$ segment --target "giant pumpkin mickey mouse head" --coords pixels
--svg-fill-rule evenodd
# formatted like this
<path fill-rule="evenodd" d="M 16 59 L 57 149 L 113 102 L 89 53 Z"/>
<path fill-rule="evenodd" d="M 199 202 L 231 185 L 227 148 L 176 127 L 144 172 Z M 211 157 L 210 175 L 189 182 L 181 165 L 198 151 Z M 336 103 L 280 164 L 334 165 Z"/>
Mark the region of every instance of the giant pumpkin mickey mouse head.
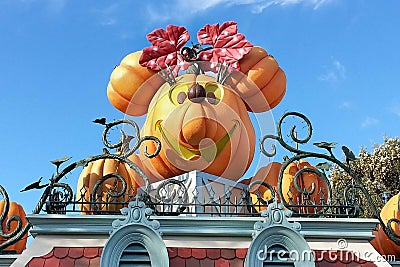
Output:
<path fill-rule="evenodd" d="M 183 46 L 190 39 L 188 31 L 183 27 L 168 25 L 166 30 L 158 29 L 148 34 L 147 38 L 153 45 L 125 57 L 112 73 L 107 91 L 110 102 L 117 108 L 128 115 L 139 116 L 147 113 L 146 121 L 141 131 L 141 135 L 150 135 L 158 137 L 162 144 L 161 151 L 156 157 L 149 159 L 140 154 L 131 156 L 131 160 L 139 165 L 153 181 L 178 175 L 191 170 L 198 170 L 233 180 L 237 180 L 245 173 L 253 158 L 255 147 L 255 133 L 248 112 L 264 112 L 276 106 L 284 96 L 286 88 L 286 76 L 273 57 L 260 47 L 255 47 L 241 34 L 237 34 L 237 24 L 233 22 L 226 22 L 221 25 L 206 25 L 198 33 L 198 43 L 191 48 Z M 147 152 L 152 153 L 155 149 L 154 144 L 146 144 Z M 178 75 L 178 70 L 186 70 L 185 74 Z"/>

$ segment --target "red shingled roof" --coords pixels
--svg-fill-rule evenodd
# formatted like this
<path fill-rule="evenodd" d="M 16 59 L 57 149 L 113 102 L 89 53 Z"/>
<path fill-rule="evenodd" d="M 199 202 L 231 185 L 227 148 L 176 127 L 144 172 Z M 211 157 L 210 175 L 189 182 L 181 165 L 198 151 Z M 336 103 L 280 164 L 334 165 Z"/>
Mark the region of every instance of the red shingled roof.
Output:
<path fill-rule="evenodd" d="M 231 249 L 189 248 L 168 248 L 168 252 L 170 259 L 170 266 L 173 267 L 239 267 L 243 267 L 243 263 L 248 249 Z"/>
<path fill-rule="evenodd" d="M 73 248 L 55 247 L 54 249 L 44 256 L 38 257 L 33 258 L 25 267 L 87 267 L 100 266 L 100 259 L 103 248 L 94 247 L 90 248 Z"/>
<path fill-rule="evenodd" d="M 378 267 L 372 262 L 366 261 L 357 257 L 353 252 L 344 250 L 340 251 L 328 251 L 330 252 L 318 250 L 313 250 L 316 262 L 316 267 Z"/>
<path fill-rule="evenodd" d="M 198 248 L 168 248 L 168 252 L 170 260 L 170 267 L 243 267 L 244 260 L 247 252 L 247 248 L 237 249 Z M 50 252 L 44 256 L 33 258 L 25 267 L 99 267 L 102 248 L 93 247 L 91 248 L 70 248 L 56 247 Z M 316 267 L 378 267 L 373 263 L 357 258 L 352 252 L 334 251 L 327 253 L 322 251 L 314 250 L 316 261 Z"/>

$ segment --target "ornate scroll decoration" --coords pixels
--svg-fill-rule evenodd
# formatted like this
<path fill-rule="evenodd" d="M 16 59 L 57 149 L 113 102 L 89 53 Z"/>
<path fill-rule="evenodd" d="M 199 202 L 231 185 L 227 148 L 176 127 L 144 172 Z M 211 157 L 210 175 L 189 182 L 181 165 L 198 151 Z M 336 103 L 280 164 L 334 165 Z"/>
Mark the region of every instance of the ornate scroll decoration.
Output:
<path fill-rule="evenodd" d="M 92 121 L 105 126 L 102 137 L 104 145 L 108 148 L 117 150 L 117 154 L 110 154 L 107 149 L 104 149 L 104 154 L 89 157 L 75 162 L 60 170 L 60 166 L 71 158 L 67 157 L 51 161 L 56 167 L 56 172 L 49 180 L 47 184 L 40 185 L 42 178 L 24 188 L 21 192 L 36 189 L 45 188 L 37 204 L 32 213 L 39 214 L 42 210 L 48 213 L 54 213 L 61 214 L 66 213 L 66 209 L 69 204 L 73 203 L 74 199 L 73 191 L 68 184 L 60 182 L 62 178 L 78 168 L 87 166 L 90 163 L 102 159 L 113 159 L 125 163 L 143 179 L 145 188 L 144 194 L 150 193 L 150 183 L 148 178 L 142 170 L 128 158 L 130 156 L 139 149 L 140 145 L 148 141 L 154 142 L 156 149 L 154 153 L 148 153 L 147 147 L 143 154 L 149 158 L 155 157 L 161 151 L 161 143 L 156 137 L 150 136 L 141 137 L 138 125 L 134 122 L 128 119 L 117 120 L 106 124 L 106 118 L 101 118 Z M 0 245 L 0 251 L 5 248 L 15 243 L 25 235 L 29 230 L 32 225 L 28 222 L 23 228 L 21 219 L 17 216 L 11 216 L 5 223 L 6 228 L 10 229 L 11 222 L 17 222 L 17 228 L 10 233 L 6 234 L 2 226 L 0 229 L 0 237 L 7 240 Z M 127 183 L 123 177 L 116 173 L 105 175 L 95 184 L 91 199 L 95 211 L 99 211 L 99 203 L 97 203 L 96 192 L 102 187 L 103 183 L 112 178 L 120 181 L 123 185 L 120 192 L 107 192 L 108 196 L 115 197 L 123 196 L 127 189 Z M 111 128 L 121 125 L 127 125 L 132 127 L 136 136 L 127 136 L 124 131 L 121 131 L 121 139 L 116 143 L 111 143 L 108 139 L 108 134 Z M 8 195 L 4 188 L 0 184 L 0 194 L 4 199 L 4 208 L 0 216 L 0 226 L 4 222 L 9 210 L 9 200 Z M 131 147 L 132 139 L 134 141 Z"/>
<path fill-rule="evenodd" d="M 244 191 L 245 196 L 244 199 L 245 204 L 246 202 L 247 210 L 251 213 L 257 213 L 255 209 L 255 205 L 257 205 L 257 203 L 252 203 L 252 200 L 250 196 L 250 192 L 253 192 L 253 188 L 255 188 L 255 192 L 254 192 L 257 197 L 257 201 L 259 206 L 268 206 L 269 204 L 269 200 L 263 198 L 259 189 L 262 186 L 266 187 L 271 193 L 271 200 L 274 200 L 276 197 L 276 191 L 273 186 L 263 181 L 252 181 Z"/>
<path fill-rule="evenodd" d="M 292 229 L 296 231 L 301 231 L 301 224 L 297 222 L 293 222 L 291 223 L 286 219 L 292 216 L 293 212 L 289 210 L 285 210 L 283 203 L 278 203 L 278 199 L 274 197 L 274 201 L 268 207 L 268 209 L 261 212 L 261 216 L 265 218 L 263 222 L 255 222 L 254 227 L 255 232 L 253 234 L 253 238 L 257 236 L 263 230 L 268 227 L 276 225 L 281 225 L 288 228 Z"/>
<path fill-rule="evenodd" d="M 155 198 L 156 202 L 153 204 L 161 204 L 162 213 L 165 214 L 175 215 L 179 214 L 184 211 L 189 203 L 189 197 L 187 189 L 185 185 L 185 181 L 181 181 L 173 179 L 169 179 L 160 183 L 156 189 Z"/>
<path fill-rule="evenodd" d="M 162 234 L 159 230 L 161 224 L 156 220 L 150 220 L 149 217 L 153 214 L 153 210 L 151 208 L 147 208 L 144 202 L 140 201 L 137 199 L 128 204 L 128 208 L 121 208 L 121 212 L 126 218 L 122 220 L 117 220 L 113 221 L 112 226 L 114 230 L 112 232 L 116 231 L 119 228 L 125 225 L 132 224 L 132 223 L 145 225 L 151 228 L 157 232 L 161 235 Z"/>
<path fill-rule="evenodd" d="M 2 212 L 0 216 L 0 237 L 6 240 L 0 244 L 0 251 L 16 243 L 27 233 L 31 226 L 29 222 L 24 226 L 22 225 L 22 221 L 20 217 L 14 215 L 10 217 L 5 221 L 9 211 L 9 207 L 10 203 L 8 195 L 5 189 L 0 185 L 0 194 L 3 198 L 4 202 L 4 207 Z M 17 226 L 12 232 L 6 233 L 6 230 L 10 232 L 11 224 L 12 222 L 16 222 Z M 2 227 L 5 226 L 6 229 Z"/>
<path fill-rule="evenodd" d="M 391 219 L 386 225 L 382 219 L 375 203 L 363 184 L 360 178 L 350 169 L 351 161 L 355 160 L 354 154 L 346 147 L 342 145 L 342 149 L 346 157 L 345 163 L 336 158 L 332 151 L 337 143 L 321 142 L 312 144 L 319 148 L 325 150 L 325 153 L 311 152 L 305 151 L 291 145 L 284 140 L 282 129 L 283 124 L 285 119 L 290 116 L 296 117 L 305 122 L 307 134 L 305 138 L 298 138 L 296 131 L 296 124 L 291 128 L 289 136 L 294 143 L 299 144 L 304 144 L 310 141 L 312 134 L 312 125 L 308 118 L 303 114 L 296 112 L 287 112 L 279 120 L 277 126 L 277 135 L 267 135 L 263 137 L 260 144 L 262 153 L 268 157 L 276 156 L 276 146 L 272 144 L 272 151 L 265 150 L 265 142 L 268 140 L 275 140 L 284 148 L 290 152 L 294 153 L 294 156 L 285 160 L 279 174 L 278 183 L 278 193 L 280 200 L 284 206 L 296 214 L 300 213 L 299 209 L 287 202 L 283 195 L 282 188 L 283 177 L 284 171 L 289 164 L 298 161 L 302 159 L 311 158 L 323 159 L 338 166 L 346 172 L 353 179 L 354 183 L 347 186 L 343 193 L 343 197 L 347 207 L 352 206 L 351 212 L 356 217 L 362 209 L 360 205 L 361 199 L 365 198 L 374 215 L 379 221 L 383 229 L 390 239 L 400 246 L 400 236 L 394 232 L 393 227 L 395 223 L 400 224 L 399 220 L 395 218 Z M 314 183 L 311 189 L 307 190 L 299 185 L 299 178 L 304 172 L 313 173 L 319 176 L 328 186 L 328 196 L 326 205 L 313 215 L 323 214 L 330 205 L 332 208 L 332 193 L 329 181 L 326 176 L 325 170 L 330 169 L 323 166 L 329 163 L 320 163 L 320 169 L 306 168 L 302 169 L 297 172 L 294 177 L 294 185 L 296 190 L 307 197 L 316 190 Z M 338 209 L 343 208 L 343 206 L 337 206 Z"/>
<path fill-rule="evenodd" d="M 39 213 L 50 196 L 58 195 L 58 198 L 62 197 L 63 201 L 55 201 L 62 206 L 57 206 L 56 209 L 61 209 L 71 203 L 73 196 L 71 188 L 66 184 L 59 182 L 62 178 L 77 168 L 86 166 L 90 163 L 102 159 L 113 159 L 125 163 L 143 179 L 146 190 L 145 193 L 148 193 L 150 189 L 150 182 L 148 178 L 142 170 L 138 166 L 128 159 L 128 157 L 138 150 L 141 144 L 147 141 L 153 141 L 156 145 L 156 152 L 149 154 L 146 148 L 144 155 L 150 158 L 155 157 L 159 152 L 161 148 L 161 143 L 156 137 L 150 136 L 140 137 L 140 131 L 138 125 L 134 122 L 128 119 L 117 120 L 109 123 L 107 123 L 104 118 L 93 121 L 105 126 L 102 137 L 104 145 L 110 149 L 115 149 L 119 152 L 115 154 L 110 154 L 107 149 L 105 154 L 94 156 L 90 156 L 82 160 L 73 163 L 66 167 L 62 170 L 58 171 L 59 164 L 57 167 L 56 175 L 52 177 L 33 212 L 35 214 Z M 122 196 L 126 191 L 127 188 L 125 179 L 118 174 L 110 174 L 103 177 L 95 184 L 93 192 L 91 196 L 91 201 L 94 202 L 93 206 L 95 211 L 100 209 L 96 201 L 96 194 L 99 188 L 108 180 L 117 178 L 123 185 L 120 192 L 107 192 L 108 196 L 115 197 Z M 127 136 L 124 131 L 121 131 L 121 139 L 116 143 L 111 143 L 108 139 L 108 133 L 112 128 L 122 124 L 126 124 L 134 128 L 135 136 Z M 62 188 L 65 192 L 54 191 L 55 188 Z M 130 144 L 132 140 L 136 140 L 131 148 Z"/>

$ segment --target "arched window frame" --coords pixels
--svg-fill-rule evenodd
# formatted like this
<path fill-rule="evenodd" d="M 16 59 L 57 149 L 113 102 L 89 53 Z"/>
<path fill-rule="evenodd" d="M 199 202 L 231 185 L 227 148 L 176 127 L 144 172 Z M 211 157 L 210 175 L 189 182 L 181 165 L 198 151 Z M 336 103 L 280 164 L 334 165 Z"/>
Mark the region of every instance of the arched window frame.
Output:
<path fill-rule="evenodd" d="M 152 210 L 146 207 L 144 203 L 138 200 L 129 203 L 128 207 L 121 210 L 126 217 L 124 220 L 117 220 L 113 222 L 113 226 L 114 230 L 111 235 L 104 248 L 102 253 L 100 265 L 102 267 L 118 267 L 123 253 L 128 246 L 134 244 L 140 244 L 147 250 L 150 258 L 151 266 L 169 267 L 169 258 L 166 246 L 161 237 L 161 233 L 158 230 L 160 226 L 159 222 L 154 220 L 152 221 L 148 220 L 149 214 L 151 216 Z"/>
<path fill-rule="evenodd" d="M 290 223 L 286 219 L 291 216 L 291 212 L 288 210 L 284 210 L 283 204 L 279 203 L 275 200 L 268 208 L 265 212 L 264 210 L 261 215 L 265 218 L 264 222 L 256 222 L 254 226 L 253 240 L 248 250 L 244 266 L 247 267 L 262 267 L 264 266 L 266 250 L 275 245 L 283 246 L 291 256 L 295 256 L 298 258 L 293 262 L 295 267 L 315 267 L 315 261 L 311 250 L 307 242 L 300 233 L 301 225 L 297 222 Z M 297 252 L 297 254 L 293 255 L 293 252 Z"/>

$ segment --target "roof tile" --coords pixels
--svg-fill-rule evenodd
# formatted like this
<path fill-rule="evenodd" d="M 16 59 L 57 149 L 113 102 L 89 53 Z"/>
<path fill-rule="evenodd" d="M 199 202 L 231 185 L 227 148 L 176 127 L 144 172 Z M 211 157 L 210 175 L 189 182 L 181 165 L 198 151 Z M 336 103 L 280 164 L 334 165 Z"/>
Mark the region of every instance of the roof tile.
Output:
<path fill-rule="evenodd" d="M 76 259 L 83 257 L 84 248 L 78 247 L 73 247 L 75 248 L 70 248 L 69 253 L 69 257 Z"/>
<path fill-rule="evenodd" d="M 69 250 L 69 248 L 61 247 L 56 247 L 53 249 L 53 253 L 55 257 L 59 259 L 63 259 L 63 258 L 67 257 Z"/>
<path fill-rule="evenodd" d="M 240 259 L 244 259 L 246 257 L 247 251 L 249 249 L 245 248 L 242 248 L 244 249 L 236 249 L 236 257 Z"/>
<path fill-rule="evenodd" d="M 208 258 L 213 259 L 217 259 L 221 257 L 221 250 L 216 248 L 212 248 L 214 249 L 206 249 L 206 254 Z"/>
<path fill-rule="evenodd" d="M 230 267 L 229 261 L 223 258 L 220 258 L 216 260 L 215 263 L 215 267 Z"/>
<path fill-rule="evenodd" d="M 60 265 L 60 259 L 53 257 L 51 258 L 49 258 L 45 259 L 45 262 L 44 267 L 59 267 Z"/>
<path fill-rule="evenodd" d="M 54 249 L 50 251 L 50 252 L 40 258 L 44 258 L 45 259 L 53 257 L 54 253 L 53 254 L 54 250 Z"/>
<path fill-rule="evenodd" d="M 60 262 L 60 263 L 59 267 L 71 267 L 75 266 L 75 260 L 71 258 L 68 257 L 63 259 Z"/>
<path fill-rule="evenodd" d="M 89 267 L 90 265 L 90 260 L 84 257 L 82 257 L 80 258 L 75 260 L 75 264 L 74 267 Z"/>
<path fill-rule="evenodd" d="M 221 257 L 228 260 L 234 259 L 236 257 L 235 252 L 235 250 L 233 249 L 221 249 Z"/>
<path fill-rule="evenodd" d="M 337 251 L 331 250 L 326 253 L 322 253 L 322 254 L 324 261 L 332 263 L 335 263 L 338 259 Z"/>
<path fill-rule="evenodd" d="M 378 266 L 376 265 L 372 262 L 365 262 L 367 263 L 363 263 L 362 266 L 363 267 L 374 267 Z"/>
<path fill-rule="evenodd" d="M 359 258 L 357 258 L 353 261 L 355 261 L 359 263 L 364 264 L 368 261 L 364 261 L 366 260 Z"/>
<path fill-rule="evenodd" d="M 169 258 L 173 258 L 177 256 L 178 254 L 178 248 L 167 248 L 167 253 L 168 251 Z"/>
<path fill-rule="evenodd" d="M 207 258 L 204 259 L 200 261 L 200 266 L 203 267 L 215 267 L 214 260 Z M 171 265 L 169 266 L 174 266 L 172 265 Z"/>
<path fill-rule="evenodd" d="M 334 267 L 334 263 L 330 262 L 328 262 L 324 260 L 324 261 L 319 262 L 318 265 L 320 267 Z"/>
<path fill-rule="evenodd" d="M 89 246 L 89 248 L 85 248 L 84 251 L 83 256 L 89 259 L 91 259 L 99 256 L 99 249 L 95 247 L 90 248 Z"/>
<path fill-rule="evenodd" d="M 200 260 L 201 259 L 202 259 L 206 258 L 207 254 L 206 253 L 206 249 L 202 248 L 193 248 L 192 251 L 192 257 L 193 257 Z"/>
<path fill-rule="evenodd" d="M 350 262 L 352 263 L 348 263 L 347 262 L 346 267 L 361 267 L 361 264 L 356 262 Z"/>
<path fill-rule="evenodd" d="M 336 267 L 346 267 L 346 264 L 340 261 L 338 261 L 334 263 L 333 266 Z"/>
<path fill-rule="evenodd" d="M 34 258 L 28 263 L 27 267 L 43 267 L 45 262 L 45 259 L 43 258 Z"/>
<path fill-rule="evenodd" d="M 178 256 L 185 259 L 188 258 L 190 258 L 192 256 L 192 252 L 191 248 L 178 248 Z"/>
<path fill-rule="evenodd" d="M 99 267 L 100 265 L 100 259 L 102 258 L 98 257 L 96 258 L 90 259 L 90 267 Z"/>
<path fill-rule="evenodd" d="M 186 259 L 186 266 L 189 267 L 200 267 L 200 260 L 196 259 L 192 257 L 188 259 Z"/>
<path fill-rule="evenodd" d="M 173 267 L 171 266 L 176 267 L 185 267 L 185 259 L 178 257 L 176 257 L 170 260 L 170 266 Z"/>
<path fill-rule="evenodd" d="M 244 265 L 244 260 L 242 259 L 234 258 L 236 259 L 232 259 L 230 262 L 230 267 L 243 267 Z"/>

